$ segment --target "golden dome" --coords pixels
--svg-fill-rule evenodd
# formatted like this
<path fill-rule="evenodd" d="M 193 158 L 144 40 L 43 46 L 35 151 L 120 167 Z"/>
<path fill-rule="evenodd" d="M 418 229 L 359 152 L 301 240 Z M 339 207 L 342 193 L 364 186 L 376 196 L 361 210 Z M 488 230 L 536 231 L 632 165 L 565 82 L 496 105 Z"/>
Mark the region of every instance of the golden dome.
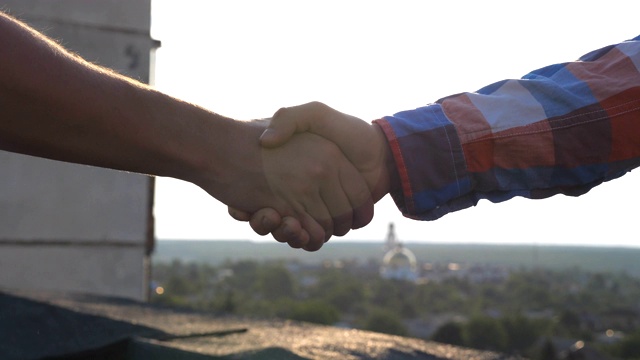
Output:
<path fill-rule="evenodd" d="M 412 251 L 400 245 L 388 251 L 388 252 L 384 255 L 380 271 L 381 275 L 385 278 L 407 280 L 415 280 L 417 277 L 417 261 L 415 256 Z"/>

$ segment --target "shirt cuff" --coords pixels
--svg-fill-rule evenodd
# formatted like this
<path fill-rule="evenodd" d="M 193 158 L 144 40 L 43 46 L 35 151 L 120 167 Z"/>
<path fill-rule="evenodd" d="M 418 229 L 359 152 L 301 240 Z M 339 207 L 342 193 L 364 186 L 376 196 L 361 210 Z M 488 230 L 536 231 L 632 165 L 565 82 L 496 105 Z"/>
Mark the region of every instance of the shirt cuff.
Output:
<path fill-rule="evenodd" d="M 387 139 L 396 164 L 401 185 L 399 189 L 392 189 L 391 195 L 404 216 L 414 219 L 425 220 L 434 220 L 448 213 L 475 205 L 478 200 L 471 195 L 471 181 L 467 171 L 461 143 L 455 127 L 445 116 L 439 104 L 432 104 L 418 109 L 406 111 L 374 121 L 383 131 Z"/>

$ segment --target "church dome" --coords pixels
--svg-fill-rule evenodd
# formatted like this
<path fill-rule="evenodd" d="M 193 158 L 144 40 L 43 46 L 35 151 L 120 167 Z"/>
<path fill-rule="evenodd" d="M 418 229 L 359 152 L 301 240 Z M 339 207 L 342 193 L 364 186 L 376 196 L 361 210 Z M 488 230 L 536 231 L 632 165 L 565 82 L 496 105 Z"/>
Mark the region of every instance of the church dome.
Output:
<path fill-rule="evenodd" d="M 384 255 L 380 271 L 382 277 L 390 279 L 396 279 L 414 281 L 417 277 L 417 261 L 415 256 L 412 251 L 400 245 L 388 251 L 388 252 Z"/>
<path fill-rule="evenodd" d="M 399 246 L 387 252 L 383 258 L 383 264 L 387 266 L 396 267 L 409 266 L 407 267 L 416 268 L 417 264 L 416 258 L 412 251 L 402 246 Z"/>

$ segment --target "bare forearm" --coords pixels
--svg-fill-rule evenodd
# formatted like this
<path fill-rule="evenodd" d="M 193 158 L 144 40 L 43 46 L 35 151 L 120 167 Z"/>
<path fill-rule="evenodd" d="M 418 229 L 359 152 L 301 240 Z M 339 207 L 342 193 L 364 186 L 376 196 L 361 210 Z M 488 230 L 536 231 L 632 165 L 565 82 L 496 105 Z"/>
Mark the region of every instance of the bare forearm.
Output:
<path fill-rule="evenodd" d="M 369 196 L 366 182 L 333 144 L 316 139 L 316 145 L 311 151 L 304 140 L 279 150 L 268 151 L 261 149 L 258 138 L 267 126 L 263 121 L 246 122 L 232 120 L 158 92 L 142 84 L 86 62 L 33 30 L 0 13 L 0 142 L 0 149 L 59 160 L 141 173 L 179 178 L 194 183 L 225 204 L 250 213 L 269 206 L 284 216 L 292 216 L 300 220 L 308 235 L 294 244 L 310 250 L 317 250 L 334 231 L 340 235 L 351 229 L 354 208 L 362 207 Z M 306 161 L 300 154 L 316 154 L 325 161 Z"/>
<path fill-rule="evenodd" d="M 224 156 L 218 149 L 229 145 L 229 135 L 238 129 L 239 123 L 155 91 L 147 86 L 86 62 L 34 31 L 0 13 L 0 84 L 0 148 L 6 150 L 59 160 L 143 173 L 181 178 L 192 181 L 197 169 L 212 165 L 223 167 Z"/>

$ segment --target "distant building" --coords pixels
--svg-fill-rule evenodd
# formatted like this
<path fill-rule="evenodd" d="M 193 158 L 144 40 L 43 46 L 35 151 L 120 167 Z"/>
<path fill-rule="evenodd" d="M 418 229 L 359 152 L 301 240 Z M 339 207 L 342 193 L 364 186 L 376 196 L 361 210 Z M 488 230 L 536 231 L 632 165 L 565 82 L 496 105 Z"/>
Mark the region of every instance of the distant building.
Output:
<path fill-rule="evenodd" d="M 399 242 L 396 235 L 395 230 L 394 224 L 390 222 L 389 226 L 388 231 L 385 242 L 385 251 L 389 251 L 394 249 L 398 246 Z"/>
<path fill-rule="evenodd" d="M 152 177 L 60 162 L 0 151 L 0 266 L 0 288 L 50 290 L 116 296 L 142 300 L 148 298 L 149 257 L 154 245 L 153 197 L 154 181 Z M 153 50 L 159 44 L 150 37 L 151 0 L 112 0 L 90 1 L 64 0 L 0 0 L 0 8 L 55 39 L 74 52 L 92 61 L 144 82 L 151 82 L 153 70 Z"/>
<path fill-rule="evenodd" d="M 385 243 L 385 248 L 386 252 L 383 257 L 380 272 L 381 277 L 388 279 L 392 279 L 410 281 L 415 282 L 418 278 L 418 268 L 416 258 L 412 251 L 402 245 L 395 235 L 394 223 L 389 223 L 389 229 Z"/>

